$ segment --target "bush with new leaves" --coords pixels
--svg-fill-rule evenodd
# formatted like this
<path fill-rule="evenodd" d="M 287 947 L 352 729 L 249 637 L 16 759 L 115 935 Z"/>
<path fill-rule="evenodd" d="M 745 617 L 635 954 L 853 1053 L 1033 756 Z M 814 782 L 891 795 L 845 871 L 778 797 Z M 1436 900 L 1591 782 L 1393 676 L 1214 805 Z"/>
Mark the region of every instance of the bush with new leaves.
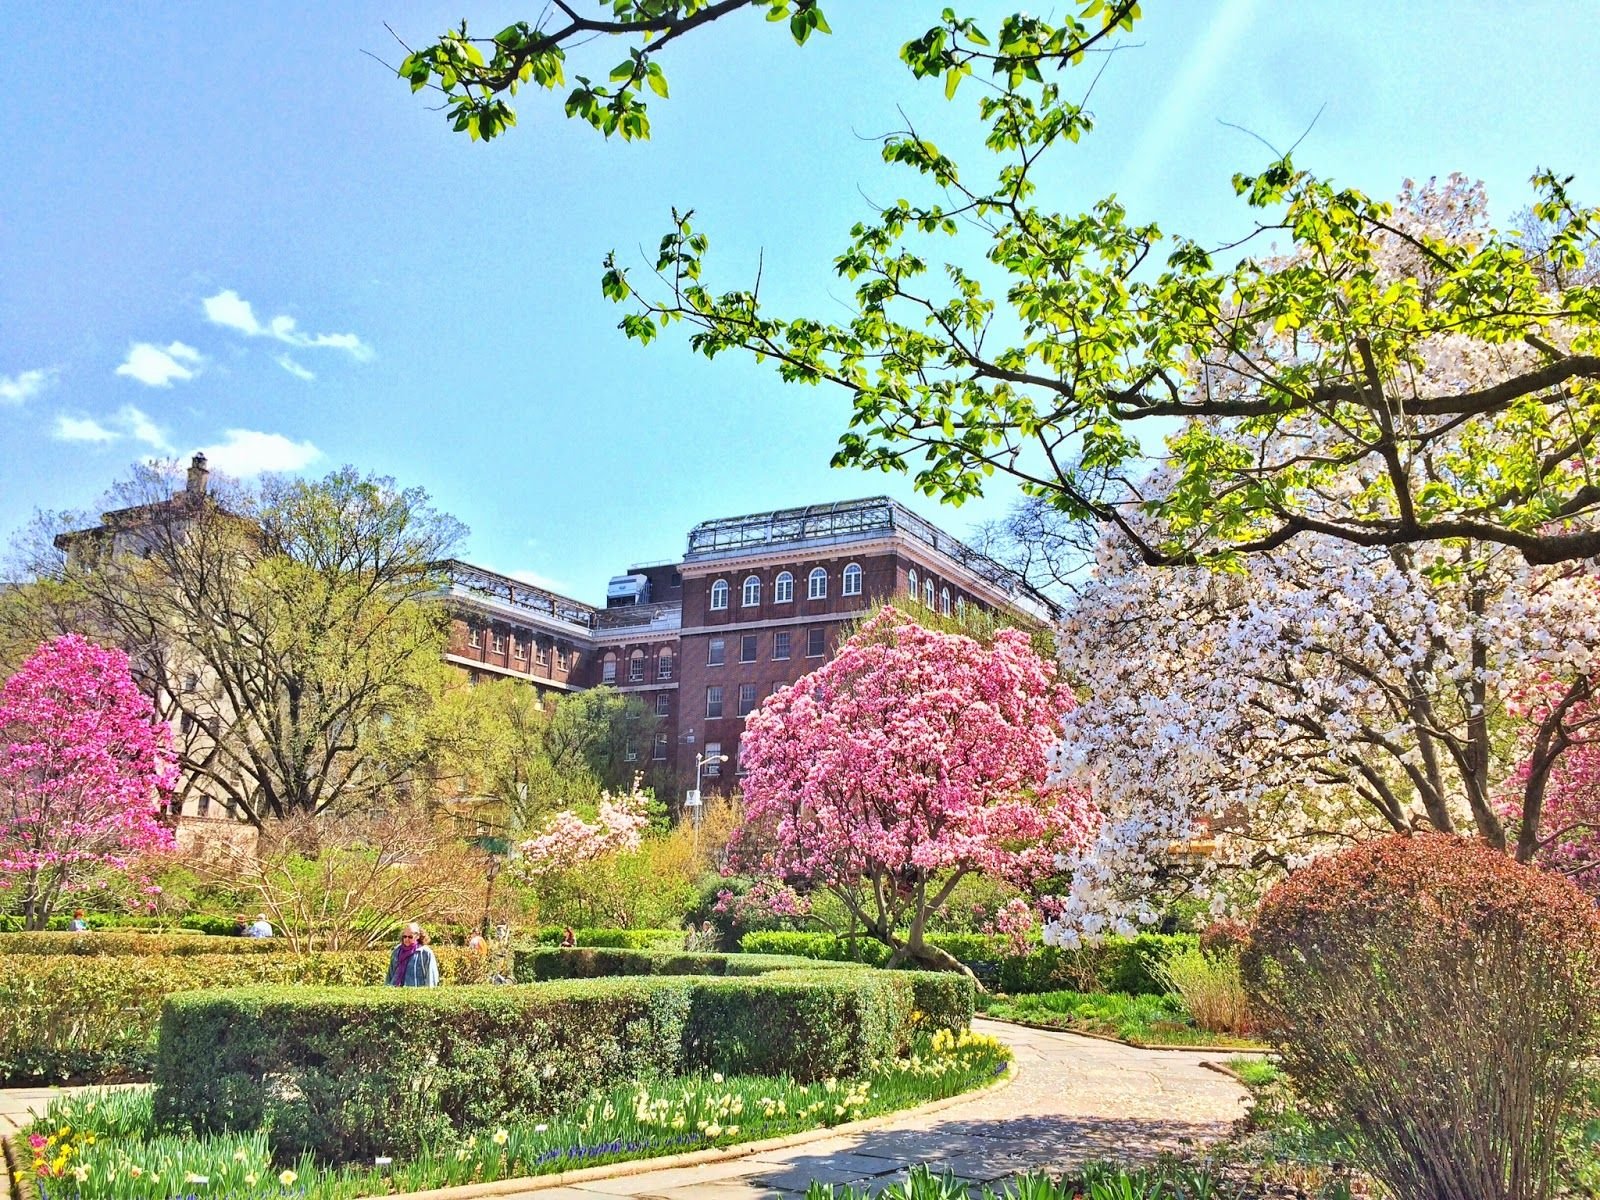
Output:
<path fill-rule="evenodd" d="M 1592 903 L 1565 879 L 1519 864 L 1481 842 L 1434 833 L 1382 838 L 1308 865 L 1274 888 L 1262 903 L 1242 963 L 1255 1017 L 1279 1050 L 1294 1087 L 1312 1111 L 1357 1133 L 1365 1167 L 1396 1195 L 1413 1200 L 1541 1200 L 1551 1194 L 1563 1123 L 1596 1049 L 1600 920 Z"/>

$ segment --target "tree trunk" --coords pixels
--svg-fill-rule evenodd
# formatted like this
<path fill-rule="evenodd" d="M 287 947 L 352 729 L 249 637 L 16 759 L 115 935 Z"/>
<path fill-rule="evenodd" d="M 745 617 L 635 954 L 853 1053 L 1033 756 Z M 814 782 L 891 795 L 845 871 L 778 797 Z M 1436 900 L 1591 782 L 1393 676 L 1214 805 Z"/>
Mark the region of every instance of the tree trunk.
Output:
<path fill-rule="evenodd" d="M 886 966 L 892 968 L 909 964 L 919 969 L 960 973 L 972 980 L 979 992 L 987 991 L 968 966 L 948 952 L 917 939 L 908 939 L 900 945 L 888 938 L 882 938 L 894 951 Z"/>

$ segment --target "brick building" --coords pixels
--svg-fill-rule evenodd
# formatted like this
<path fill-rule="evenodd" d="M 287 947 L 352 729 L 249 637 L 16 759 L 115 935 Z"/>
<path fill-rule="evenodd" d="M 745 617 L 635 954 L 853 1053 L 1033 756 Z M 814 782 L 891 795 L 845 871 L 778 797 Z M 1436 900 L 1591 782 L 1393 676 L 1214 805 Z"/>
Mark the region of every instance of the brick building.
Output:
<path fill-rule="evenodd" d="M 709 762 L 703 770 L 707 789 L 723 786 L 736 770 L 743 719 L 766 697 L 824 663 L 834 653 L 843 627 L 871 612 L 874 603 L 902 593 L 949 615 L 970 607 L 1015 611 L 1046 622 L 1058 615 L 1052 603 L 1011 572 L 888 498 L 880 497 L 701 522 L 691 530 L 682 562 L 636 567 L 610 581 L 606 608 L 596 608 L 460 562 L 445 564 L 455 619 L 447 659 L 477 677 L 517 677 L 551 692 L 607 685 L 641 696 L 663 719 L 653 745 L 636 749 L 642 765 L 665 766 L 687 787 L 694 786 L 696 759 L 727 755 L 729 767 Z"/>

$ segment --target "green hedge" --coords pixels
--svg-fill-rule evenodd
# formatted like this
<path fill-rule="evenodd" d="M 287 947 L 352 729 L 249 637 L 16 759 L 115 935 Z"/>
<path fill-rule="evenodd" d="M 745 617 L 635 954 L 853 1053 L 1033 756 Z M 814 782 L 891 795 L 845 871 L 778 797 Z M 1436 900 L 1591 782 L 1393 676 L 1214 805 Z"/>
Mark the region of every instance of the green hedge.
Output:
<path fill-rule="evenodd" d="M 148 933 L 132 931 L 108 930 L 88 933 L 54 932 L 0 933 L 0 955 L 96 955 L 119 956 L 253 954 L 286 953 L 285 943 L 279 939 L 221 938 L 204 936 L 196 933 Z"/>
<path fill-rule="evenodd" d="M 220 935 L 234 935 L 236 931 L 235 920 L 231 917 L 201 914 L 192 914 L 178 919 L 149 916 L 135 916 L 101 913 L 88 913 L 85 920 L 91 930 L 135 930 L 168 931 L 186 930 L 200 933 Z M 0 933 L 24 932 L 24 919 L 17 915 L 0 915 Z M 48 931 L 63 932 L 68 930 L 71 913 L 62 913 L 51 917 L 47 923 Z"/>
<path fill-rule="evenodd" d="M 98 955 L 46 954 L 0 955 L 0 1082 L 52 1083 L 81 1080 L 94 1081 L 147 1074 L 152 1068 L 162 1002 L 173 993 L 236 984 L 301 984 L 352 985 L 381 983 L 387 970 L 388 951 L 347 951 L 295 956 L 281 949 L 277 954 Z M 488 967 L 482 956 L 464 950 L 436 947 L 444 983 L 481 982 Z"/>
<path fill-rule="evenodd" d="M 915 1020 L 920 984 L 916 974 L 819 969 L 811 968 L 750 977 L 662 976 L 568 980 L 529 986 L 491 986 L 433 990 L 272 988 L 203 992 L 172 997 L 163 1009 L 156 1072 L 155 1117 L 203 1133 L 268 1127 L 280 1156 L 309 1151 L 331 1160 L 369 1159 L 376 1154 L 404 1155 L 492 1124 L 547 1117 L 602 1089 L 646 1077 L 700 1070 L 786 1074 L 802 1081 L 853 1073 L 906 1046 Z"/>
<path fill-rule="evenodd" d="M 609 948 L 639 950 L 683 949 L 685 945 L 686 931 L 679 929 L 643 929 L 586 928 L 574 930 L 575 945 L 579 947 Z M 543 946 L 560 947 L 565 932 L 564 927 L 549 926 L 540 928 L 535 937 L 536 943 Z"/>
<path fill-rule="evenodd" d="M 513 974 L 518 983 L 640 975 L 670 975 L 751 976 L 786 970 L 847 969 L 854 964 L 783 955 L 702 953 L 594 948 L 556 949 L 518 949 L 513 952 Z"/>
<path fill-rule="evenodd" d="M 969 934 L 937 934 L 928 936 L 928 942 L 952 954 L 1005 993 L 1030 993 L 1063 990 L 1163 994 L 1166 990 L 1152 970 L 1170 955 L 1198 945 L 1195 934 L 1141 934 L 1132 938 L 1108 937 L 1091 945 L 1068 949 L 1041 946 L 1022 956 L 1011 953 L 1009 939 L 991 935 Z M 891 953 L 881 942 L 842 938 L 825 933 L 759 932 L 745 935 L 740 944 L 743 951 L 882 965 Z"/>

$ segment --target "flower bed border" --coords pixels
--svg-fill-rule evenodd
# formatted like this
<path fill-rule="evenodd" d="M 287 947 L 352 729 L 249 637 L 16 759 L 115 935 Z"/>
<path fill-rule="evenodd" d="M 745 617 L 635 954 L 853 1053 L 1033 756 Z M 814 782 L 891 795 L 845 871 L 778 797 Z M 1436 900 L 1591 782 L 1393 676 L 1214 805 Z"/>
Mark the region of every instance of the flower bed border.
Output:
<path fill-rule="evenodd" d="M 1124 1038 L 1111 1034 L 996 1016 L 986 1012 L 978 1011 L 974 1018 L 1046 1032 L 1070 1034 L 1114 1043 L 1138 1049 L 1168 1052 L 1226 1053 L 1241 1054 L 1264 1054 L 1271 1052 L 1271 1047 L 1263 1043 L 1233 1046 L 1219 1045 L 1208 1046 L 1143 1042 Z"/>
<path fill-rule="evenodd" d="M 649 1172 L 735 1160 L 770 1151 L 801 1146 L 832 1137 L 873 1131 L 906 1117 L 936 1113 L 1003 1090 L 1015 1082 L 1020 1070 L 1015 1055 L 1004 1072 L 983 1084 L 954 1095 L 861 1120 L 817 1128 L 783 1136 L 666 1155 L 649 1156 L 557 1173 L 515 1177 L 481 1183 L 409 1192 L 376 1194 L 370 1200 L 378 1200 L 384 1195 L 405 1197 L 409 1200 L 468 1200 L 519 1192 L 541 1191 L 586 1182 L 625 1177 Z M 20 1168 L 22 1130 L 0 1141 L 9 1178 L 8 1200 L 40 1200 L 31 1176 Z"/>

